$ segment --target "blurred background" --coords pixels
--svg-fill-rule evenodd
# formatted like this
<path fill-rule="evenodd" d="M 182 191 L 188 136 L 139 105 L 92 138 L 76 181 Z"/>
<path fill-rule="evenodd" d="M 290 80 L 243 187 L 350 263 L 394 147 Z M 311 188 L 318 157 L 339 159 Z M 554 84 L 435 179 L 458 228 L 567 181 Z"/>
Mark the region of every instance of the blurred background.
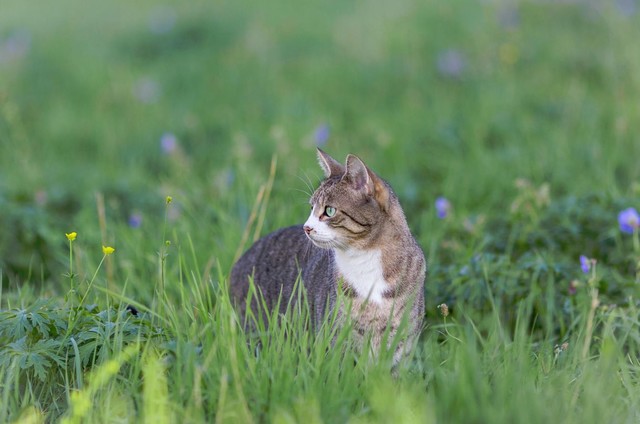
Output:
<path fill-rule="evenodd" d="M 502 229 L 501 216 L 523 217 L 513 199 L 542 208 L 551 199 L 595 199 L 603 220 L 610 219 L 609 227 L 596 230 L 590 252 L 604 251 L 597 234 L 616 229 L 615 210 L 638 198 L 640 143 L 640 5 L 636 0 L 508 1 L 375 0 L 306 2 L 179 1 L 83 1 L 31 2 L 3 0 L 0 10 L 0 267 L 5 291 L 36 290 L 53 295 L 65 292 L 62 276 L 69 255 L 65 232 L 76 231 L 79 273 L 90 273 L 101 257 L 100 244 L 116 246 L 111 278 L 116 287 L 128 283 L 135 296 L 149 299 L 156 276 L 158 251 L 165 238 L 172 241 L 171 251 L 193 257 L 192 269 L 228 272 L 261 186 L 268 181 L 272 157 L 277 159 L 276 174 L 261 233 L 305 221 L 308 197 L 322 175 L 315 158 L 316 145 L 342 161 L 348 152 L 357 154 L 376 172 L 391 183 L 400 198 L 412 228 L 428 254 L 435 273 L 451 264 L 458 272 L 479 251 L 492 244 L 484 237 L 473 238 L 473 225 L 496 219 L 495 233 Z M 441 195 L 449 200 L 453 218 L 445 223 L 437 217 L 434 202 Z M 556 218 L 569 208 L 595 210 L 593 204 L 567 201 L 556 206 Z M 537 225 L 536 217 L 525 209 L 526 223 Z M 167 194 L 175 200 L 166 208 Z"/>

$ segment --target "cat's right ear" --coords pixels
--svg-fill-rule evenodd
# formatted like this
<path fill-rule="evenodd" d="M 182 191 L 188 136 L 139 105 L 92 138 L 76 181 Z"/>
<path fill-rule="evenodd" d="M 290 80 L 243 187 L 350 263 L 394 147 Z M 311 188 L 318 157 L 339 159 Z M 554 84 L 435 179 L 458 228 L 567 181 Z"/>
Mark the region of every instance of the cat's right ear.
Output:
<path fill-rule="evenodd" d="M 342 176 L 345 172 L 344 166 L 327 154 L 321 150 L 322 149 L 317 148 L 317 153 L 318 161 L 322 169 L 323 169 L 325 178 L 328 178 L 332 176 Z"/>

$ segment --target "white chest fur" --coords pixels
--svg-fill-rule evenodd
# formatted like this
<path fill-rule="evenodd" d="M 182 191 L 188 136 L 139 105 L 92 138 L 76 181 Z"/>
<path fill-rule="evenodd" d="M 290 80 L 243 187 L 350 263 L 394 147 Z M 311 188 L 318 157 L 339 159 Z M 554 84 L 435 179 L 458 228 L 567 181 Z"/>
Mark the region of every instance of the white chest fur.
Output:
<path fill-rule="evenodd" d="M 337 266 L 340 273 L 349 286 L 355 290 L 359 297 L 367 298 L 372 302 L 379 304 L 382 303 L 382 298 L 383 294 L 390 286 L 384 278 L 383 273 L 380 250 L 365 250 L 351 249 L 343 250 L 335 249 L 335 257 Z"/>

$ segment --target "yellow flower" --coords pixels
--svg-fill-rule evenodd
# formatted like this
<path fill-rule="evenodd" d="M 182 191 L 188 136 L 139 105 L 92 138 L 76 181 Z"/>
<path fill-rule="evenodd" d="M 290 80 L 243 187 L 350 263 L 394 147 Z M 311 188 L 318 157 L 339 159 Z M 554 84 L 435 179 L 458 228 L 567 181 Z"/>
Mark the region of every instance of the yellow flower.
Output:
<path fill-rule="evenodd" d="M 113 247 L 107 246 L 102 246 L 102 250 L 105 256 L 106 255 L 110 255 L 110 254 L 114 253 L 115 249 Z"/>
<path fill-rule="evenodd" d="M 170 204 L 172 202 L 172 198 L 171 196 L 167 196 L 166 199 L 166 204 Z"/>
<path fill-rule="evenodd" d="M 70 233 L 65 233 L 66 237 L 69 241 L 74 241 L 76 239 L 77 235 L 77 233 L 76 232 L 72 232 Z"/>

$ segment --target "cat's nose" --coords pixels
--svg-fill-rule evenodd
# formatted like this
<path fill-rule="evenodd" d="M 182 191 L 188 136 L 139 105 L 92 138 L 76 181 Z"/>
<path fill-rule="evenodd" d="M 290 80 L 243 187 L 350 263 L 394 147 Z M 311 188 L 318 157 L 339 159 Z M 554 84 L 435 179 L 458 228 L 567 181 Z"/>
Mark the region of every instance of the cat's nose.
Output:
<path fill-rule="evenodd" d="M 304 225 L 303 228 L 306 234 L 309 235 L 312 231 L 313 230 L 312 227 L 308 226 L 309 225 Z"/>

